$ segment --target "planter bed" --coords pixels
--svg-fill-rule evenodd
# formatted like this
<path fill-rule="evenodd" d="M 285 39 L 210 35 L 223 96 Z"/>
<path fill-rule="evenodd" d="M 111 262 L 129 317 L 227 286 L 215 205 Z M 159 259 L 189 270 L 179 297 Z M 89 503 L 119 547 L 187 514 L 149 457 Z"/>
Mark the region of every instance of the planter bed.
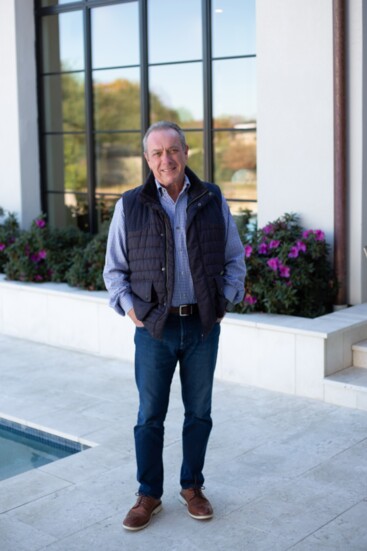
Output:
<path fill-rule="evenodd" d="M 222 323 L 222 332 L 216 373 L 216 377 L 224 380 L 312 398 L 324 399 L 324 377 L 338 372 L 352 364 L 352 344 L 367 338 L 367 304 L 362 304 L 314 319 L 270 314 L 227 314 Z M 0 333 L 51 345 L 132 362 L 134 353 L 133 337 L 134 327 L 130 319 L 119 316 L 108 306 L 108 292 L 91 292 L 70 287 L 66 284 L 45 283 L 41 284 L 6 281 L 4 275 L 0 275 Z"/>

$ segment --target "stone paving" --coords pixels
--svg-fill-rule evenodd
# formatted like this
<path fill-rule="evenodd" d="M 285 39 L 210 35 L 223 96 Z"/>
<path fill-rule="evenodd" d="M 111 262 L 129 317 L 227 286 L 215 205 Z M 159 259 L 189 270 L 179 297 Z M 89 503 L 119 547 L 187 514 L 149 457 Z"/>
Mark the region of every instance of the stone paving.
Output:
<path fill-rule="evenodd" d="M 178 376 L 174 379 L 165 437 L 165 489 L 162 512 L 155 516 L 150 526 L 141 532 L 129 533 L 122 529 L 121 520 L 134 501 L 136 491 L 134 446 L 132 429 L 136 419 L 137 399 L 131 364 L 34 343 L 0 335 L 0 415 L 10 415 L 46 428 L 89 440 L 99 445 L 88 450 L 0 482 L 0 551 L 118 551 L 197 551 L 205 549 L 216 551 L 367 551 L 367 412 L 335 406 L 318 401 L 217 381 L 215 385 L 213 412 L 214 425 L 206 460 L 206 493 L 214 506 L 215 516 L 211 521 L 202 522 L 191 519 L 178 500 L 181 453 L 180 434 L 183 414 Z"/>

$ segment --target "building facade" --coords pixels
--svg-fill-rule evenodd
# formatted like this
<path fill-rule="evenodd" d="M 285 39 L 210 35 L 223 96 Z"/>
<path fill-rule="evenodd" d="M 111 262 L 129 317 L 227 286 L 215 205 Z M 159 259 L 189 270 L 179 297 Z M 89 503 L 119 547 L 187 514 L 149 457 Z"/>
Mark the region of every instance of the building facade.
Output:
<path fill-rule="evenodd" d="M 1 169 L 0 206 L 17 214 L 23 228 L 43 210 L 53 225 L 75 224 L 95 232 L 122 190 L 140 184 L 147 170 L 142 159 L 141 137 L 149 123 L 162 118 L 172 119 L 184 126 L 191 149 L 190 165 L 203 177 L 220 183 L 233 211 L 244 205 L 256 210 L 260 226 L 287 212 L 298 212 L 304 227 L 322 229 L 333 247 L 337 224 L 334 206 L 334 64 L 333 0 L 195 0 L 173 3 L 166 0 L 102 1 L 41 0 L 35 3 L 18 0 L 4 0 L 0 3 L 1 89 L 0 165 Z M 365 167 L 364 110 L 366 92 L 365 55 L 366 8 L 361 0 L 346 0 L 345 36 L 347 127 L 346 152 L 347 156 L 346 237 L 347 304 L 356 304 L 367 301 L 367 262 L 362 249 L 367 242 Z"/>

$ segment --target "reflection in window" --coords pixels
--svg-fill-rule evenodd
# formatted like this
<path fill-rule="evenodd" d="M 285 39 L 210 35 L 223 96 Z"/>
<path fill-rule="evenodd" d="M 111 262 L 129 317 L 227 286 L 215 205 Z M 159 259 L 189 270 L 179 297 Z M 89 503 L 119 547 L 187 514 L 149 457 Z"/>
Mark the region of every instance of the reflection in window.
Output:
<path fill-rule="evenodd" d="M 74 0 L 42 0 L 41 5 L 43 6 L 41 7 L 46 7 L 60 5 L 65 4 L 76 1 Z"/>
<path fill-rule="evenodd" d="M 41 31 L 39 68 L 42 135 L 46 197 L 48 193 L 50 222 L 64 226 L 66 220 L 86 229 L 88 213 L 92 231 L 97 218 L 99 228 L 109 207 L 124 190 L 141 184 L 145 167 L 141 149 L 141 135 L 147 125 L 162 119 L 173 120 L 185 129 L 189 150 L 188 165 L 203 179 L 210 178 L 221 185 L 226 196 L 233 199 L 256 197 L 256 81 L 255 0 L 186 0 L 180 3 L 169 0 L 90 0 L 39 0 L 36 4 L 37 29 Z M 210 21 L 203 17 L 202 7 L 211 9 Z M 97 200 L 97 212 L 87 210 L 88 199 L 93 210 Z M 140 37 L 140 30 L 146 28 L 148 36 Z M 91 51 L 85 53 L 83 45 L 90 45 Z"/>
<path fill-rule="evenodd" d="M 65 135 L 50 135 L 46 136 L 47 178 L 48 190 L 62 192 L 69 190 L 87 192 L 87 187 L 86 151 L 85 144 L 85 138 L 84 134 L 77 134 L 73 135 L 67 134 Z"/>
<path fill-rule="evenodd" d="M 203 135 L 202 131 L 195 132 L 185 131 L 186 142 L 189 147 L 188 160 L 188 165 L 200 178 L 204 179 L 204 156 Z"/>
<path fill-rule="evenodd" d="M 77 227 L 84 231 L 90 231 L 88 220 L 88 200 L 86 194 L 70 193 L 63 194 L 49 193 L 47 197 L 48 203 L 47 207 L 48 213 L 48 218 L 49 222 L 52 227 L 66 227 L 70 226 Z"/>
<path fill-rule="evenodd" d="M 202 43 L 201 0 L 186 0 L 183 2 L 168 0 L 149 0 L 148 5 L 148 27 L 149 49 L 149 62 L 153 64 L 155 63 L 202 59 Z"/>
<path fill-rule="evenodd" d="M 236 124 L 256 120 L 256 67 L 254 58 L 246 59 L 240 59 L 217 61 L 213 61 L 213 113 L 216 127 L 227 127 Z"/>
<path fill-rule="evenodd" d="M 96 198 L 97 216 L 97 228 L 100 232 L 102 224 L 110 221 L 112 217 L 114 208 L 116 203 L 119 198 L 118 196 L 110 196 L 106 194 L 100 195 L 97 194 Z"/>
<path fill-rule="evenodd" d="M 213 58 L 222 57 L 256 54 L 256 38 L 255 34 L 256 28 L 255 24 L 256 0 L 213 0 L 212 9 Z"/>
<path fill-rule="evenodd" d="M 136 1 L 127 3 L 96 8 L 92 10 L 92 56 L 93 68 L 116 67 L 139 64 L 139 35 L 138 4 Z"/>
<path fill-rule="evenodd" d="M 140 94 L 139 71 L 136 67 L 132 69 L 118 69 L 99 71 L 93 71 L 94 86 L 95 126 L 96 130 L 107 130 L 140 129 L 141 124 L 140 117 Z"/>
<path fill-rule="evenodd" d="M 96 135 L 96 158 L 97 180 L 97 193 L 119 194 L 142 183 L 142 157 L 141 136 L 140 132 L 123 134 L 119 133 L 99 134 Z"/>
<path fill-rule="evenodd" d="M 55 72 L 77 70 L 84 70 L 84 64 L 83 25 L 83 15 L 81 11 L 75 11 L 58 15 L 47 16 L 42 19 L 43 57 L 43 72 Z"/>
<path fill-rule="evenodd" d="M 82 131 L 85 127 L 84 86 L 84 73 L 66 74 L 45 76 L 43 80 L 44 84 L 44 102 L 45 124 L 46 131 L 50 132 L 71 131 Z"/>
<path fill-rule="evenodd" d="M 203 123 L 203 93 L 202 70 L 202 63 L 190 63 L 186 64 L 157 66 L 151 67 L 149 72 L 151 111 L 151 122 L 163 119 L 169 119 L 181 125 L 201 128 Z"/>
<path fill-rule="evenodd" d="M 220 185 L 224 194 L 227 199 L 256 199 L 256 126 L 254 123 L 251 129 L 249 125 L 246 129 L 239 129 L 239 131 L 219 132 L 215 132 L 215 182 Z M 242 203 L 240 208 L 245 208 Z"/>

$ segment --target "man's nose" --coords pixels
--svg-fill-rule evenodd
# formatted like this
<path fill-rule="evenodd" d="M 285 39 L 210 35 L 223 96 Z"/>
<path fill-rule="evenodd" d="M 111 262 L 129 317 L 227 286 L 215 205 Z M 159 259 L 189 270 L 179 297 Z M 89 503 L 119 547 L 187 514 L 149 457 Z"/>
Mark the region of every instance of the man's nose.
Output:
<path fill-rule="evenodd" d="M 171 154 L 170 151 L 168 151 L 164 150 L 162 154 L 162 158 L 165 160 L 169 160 L 171 158 Z"/>

